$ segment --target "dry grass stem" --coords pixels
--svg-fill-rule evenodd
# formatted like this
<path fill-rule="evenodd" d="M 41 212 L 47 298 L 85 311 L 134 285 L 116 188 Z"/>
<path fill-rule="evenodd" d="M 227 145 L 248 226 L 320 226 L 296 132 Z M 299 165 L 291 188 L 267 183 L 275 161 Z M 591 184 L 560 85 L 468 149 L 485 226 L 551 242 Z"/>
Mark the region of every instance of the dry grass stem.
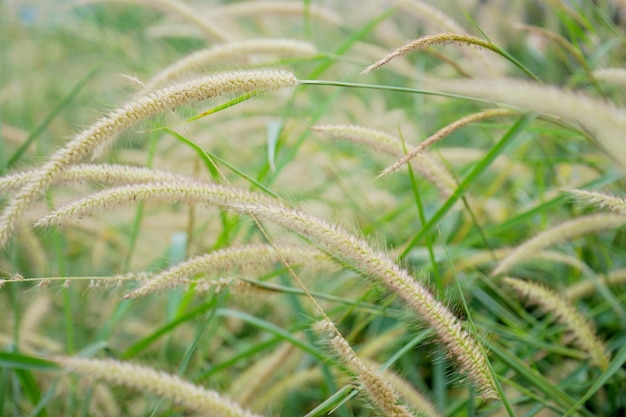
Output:
<path fill-rule="evenodd" d="M 294 87 L 298 81 L 291 72 L 279 70 L 254 70 L 252 71 L 235 71 L 208 76 L 162 89 L 135 100 L 106 116 L 79 134 L 63 148 L 58 151 L 32 176 L 30 180 L 9 202 L 0 216 L 0 249 L 6 245 L 18 219 L 34 200 L 69 166 L 78 162 L 90 154 L 94 148 L 104 146 L 108 141 L 112 141 L 118 134 L 146 118 L 181 105 L 192 103 L 227 94 L 261 91 L 271 91 L 286 87 Z"/>
<path fill-rule="evenodd" d="M 355 377 L 358 381 L 360 389 L 368 400 L 381 415 L 392 417 L 411 417 L 415 415 L 410 411 L 406 405 L 401 404 L 400 397 L 393 387 L 379 371 L 366 364 L 358 357 L 344 337 L 339 334 L 334 326 L 331 322 L 325 320 L 316 324 L 317 330 L 325 333 L 331 338 L 327 342 L 332 351 L 346 367 Z"/>
<path fill-rule="evenodd" d="M 487 49 L 494 50 L 494 46 L 489 42 L 479 38 L 470 35 L 453 33 L 441 33 L 443 34 L 428 35 L 405 44 L 381 59 L 364 70 L 362 74 L 370 72 L 378 69 L 396 58 L 401 57 L 411 52 L 433 46 L 453 44 L 470 45 L 480 46 Z"/>
<path fill-rule="evenodd" d="M 469 124 L 496 117 L 511 116 L 519 113 L 510 110 L 502 109 L 492 109 L 467 116 L 460 119 L 439 130 L 417 146 L 395 163 L 384 170 L 379 176 L 380 177 L 384 176 L 398 169 L 419 154 L 423 152 L 429 147 L 438 141 L 450 135 L 457 130 Z"/>
<path fill-rule="evenodd" d="M 124 299 L 141 297 L 158 290 L 168 289 L 187 282 L 187 279 L 201 273 L 219 273 L 243 268 L 248 269 L 252 268 L 256 271 L 269 268 L 277 264 L 281 260 L 278 253 L 290 264 L 304 264 L 324 263 L 328 265 L 331 261 L 328 256 L 319 251 L 312 248 L 289 245 L 276 245 L 257 244 L 238 247 L 231 247 L 192 258 L 157 274 L 150 280 L 146 282 L 139 288 L 125 295 Z"/>
<path fill-rule="evenodd" d="M 74 357 L 57 357 L 52 359 L 61 365 L 66 367 L 72 372 L 81 374 L 116 385 L 147 391 L 157 396 L 170 397 L 178 404 L 191 411 L 206 413 L 213 416 L 236 417 L 260 417 L 259 415 L 244 409 L 238 404 L 216 392 L 190 383 L 176 376 L 157 371 L 151 368 L 136 365 L 115 360 L 107 360 L 89 359 Z"/>
<path fill-rule="evenodd" d="M 311 128 L 312 130 L 331 137 L 341 138 L 345 138 L 356 144 L 364 144 L 375 150 L 397 157 L 404 155 L 404 147 L 401 139 L 386 132 L 356 125 L 347 125 L 337 124 L 335 125 L 318 125 Z M 414 164 L 415 167 L 421 175 L 437 187 L 442 197 L 447 198 L 453 193 L 457 185 L 456 181 L 444 165 L 434 157 L 425 153 L 418 163 Z M 405 144 L 410 147 L 413 145 Z"/>
<path fill-rule="evenodd" d="M 559 321 L 565 324 L 568 330 L 573 334 L 578 346 L 588 354 L 594 364 L 604 370 L 608 368 L 610 360 L 610 356 L 604 345 L 598 338 L 590 322 L 574 307 L 565 299 L 561 298 L 556 292 L 540 284 L 508 277 L 503 280 L 521 295 L 527 298 L 529 302 L 539 305 L 543 310 L 553 313 Z"/>
<path fill-rule="evenodd" d="M 614 230 L 626 224 L 626 216 L 610 214 L 597 214 L 580 217 L 565 222 L 539 233 L 519 246 L 511 253 L 499 263 L 492 273 L 492 276 L 494 276 L 506 273 L 519 263 L 531 257 L 540 250 L 587 234 L 610 230 Z"/>
<path fill-rule="evenodd" d="M 82 199 L 56 210 L 40 220 L 35 226 L 43 227 L 66 222 L 112 206 L 138 201 L 161 202 L 181 201 L 189 203 L 209 203 L 229 207 L 246 214 L 251 214 L 283 226 L 319 243 L 324 249 L 339 257 L 350 261 L 365 274 L 373 278 L 403 299 L 411 308 L 420 313 L 420 317 L 430 325 L 448 349 L 449 354 L 457 361 L 462 370 L 478 387 L 482 394 L 489 398 L 495 396 L 494 384 L 486 360 L 477 343 L 468 332 L 464 330 L 461 322 L 421 284 L 405 270 L 399 267 L 386 255 L 372 249 L 368 243 L 352 235 L 338 226 L 297 210 L 291 209 L 274 199 L 255 193 L 217 185 L 142 184 L 115 188 L 103 191 Z"/>
<path fill-rule="evenodd" d="M 566 191 L 578 200 L 587 204 L 597 206 L 612 213 L 618 214 L 626 217 L 626 200 L 622 197 L 594 191 L 590 191 L 578 189 L 575 189 Z"/>

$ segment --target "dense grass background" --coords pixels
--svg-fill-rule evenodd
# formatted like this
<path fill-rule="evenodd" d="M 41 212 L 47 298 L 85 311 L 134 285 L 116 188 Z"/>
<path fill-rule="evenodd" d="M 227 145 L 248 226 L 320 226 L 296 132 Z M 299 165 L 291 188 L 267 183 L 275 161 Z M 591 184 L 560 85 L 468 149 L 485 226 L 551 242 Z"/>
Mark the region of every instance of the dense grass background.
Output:
<path fill-rule="evenodd" d="M 183 108 L 145 122 L 127 132 L 98 161 L 152 167 L 277 195 L 283 200 L 343 226 L 394 257 L 460 317 L 470 319 L 506 396 L 501 400 L 482 400 L 416 314 L 351 268 L 294 267 L 297 274 L 358 354 L 383 366 L 424 394 L 439 415 L 558 415 L 615 416 L 625 414 L 626 302 L 622 285 L 603 285 L 601 279 L 626 267 L 626 233 L 621 229 L 593 233 L 545 249 L 512 268 L 511 276 L 542 283 L 562 294 L 579 282 L 596 282 L 591 292 L 570 301 L 591 321 L 613 357 L 607 370 L 593 366 L 552 314 L 527 305 L 496 277 L 490 276 L 503 252 L 560 223 L 601 209 L 576 202 L 564 190 L 577 187 L 624 195 L 623 171 L 581 126 L 534 113 L 482 121 L 454 132 L 432 150 L 462 186 L 449 198 L 411 168 L 376 179 L 395 159 L 368 147 L 326 137 L 309 129 L 316 124 L 351 123 L 383 130 L 415 145 L 459 118 L 494 106 L 479 101 L 421 94 L 424 77 L 461 78 L 512 77 L 580 91 L 619 107 L 624 105 L 624 85 L 598 80 L 590 72 L 601 68 L 624 67 L 626 6 L 617 1 L 521 2 L 492 1 L 432 2 L 470 34 L 489 40 L 509 57 L 465 45 L 449 45 L 411 54 L 373 73 L 359 75 L 366 67 L 409 40 L 450 30 L 410 8 L 373 0 L 364 2 L 302 2 L 303 14 L 255 13 L 214 19 L 233 40 L 279 37 L 309 41 L 319 50 L 315 57 L 295 58 L 256 54 L 213 63 L 204 70 L 213 72 L 245 67 L 287 67 L 301 79 L 321 82 L 217 108 L 235 96 Z M 307 245 L 303 239 L 267 223 L 265 236 L 250 218 L 213 207 L 177 203 L 116 209 L 59 229 L 37 230 L 30 226 L 49 210 L 104 186 L 85 183 L 54 187 L 24 217 L 24 223 L 0 257 L 0 273 L 8 281 L 0 292 L 0 415 L 185 415 L 185 411 L 165 398 L 72 376 L 43 360 L 59 355 L 115 358 L 154 367 L 230 396 L 264 415 L 313 415 L 366 416 L 374 413 L 341 365 L 311 328 L 321 316 L 284 266 L 223 271 L 219 276 L 245 278 L 267 286 L 265 290 L 177 288 L 136 300 L 121 300 L 138 282 L 115 280 L 121 274 L 159 271 L 190 257 L 233 246 L 266 241 Z M 133 97 L 139 89 L 131 77 L 143 81 L 193 51 L 221 43 L 158 1 L 151 6 L 137 2 L 26 2 L 0 1 L 0 173 L 5 174 L 38 166 L 76 132 Z M 207 19 L 219 12 L 221 4 L 188 0 L 187 5 Z M 313 7 L 327 7 L 329 15 L 316 16 Z M 211 109 L 214 113 L 190 122 L 184 121 Z M 520 22 L 542 30 L 513 27 Z"/>

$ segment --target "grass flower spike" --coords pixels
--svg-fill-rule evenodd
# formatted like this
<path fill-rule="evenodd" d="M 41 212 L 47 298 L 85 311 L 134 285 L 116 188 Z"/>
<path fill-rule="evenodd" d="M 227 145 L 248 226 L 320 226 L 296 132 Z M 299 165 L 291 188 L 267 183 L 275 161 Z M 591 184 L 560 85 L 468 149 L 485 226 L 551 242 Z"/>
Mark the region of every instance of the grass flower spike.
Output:
<path fill-rule="evenodd" d="M 581 126 L 593 135 L 605 153 L 617 163 L 622 170 L 626 171 L 626 142 L 623 138 L 623 133 L 626 129 L 626 109 L 616 107 L 601 100 L 576 92 L 570 91 L 554 86 L 509 79 L 483 80 L 438 80 L 432 79 L 424 83 L 427 87 L 450 93 L 470 96 L 520 108 L 559 118 L 566 122 Z"/>
<path fill-rule="evenodd" d="M 200 412 L 204 414 L 223 417 L 260 417 L 259 415 L 246 410 L 236 403 L 214 391 L 206 389 L 190 383 L 178 377 L 154 370 L 154 369 L 114 360 L 107 360 L 89 359 L 74 357 L 59 357 L 54 360 L 61 365 L 66 367 L 72 372 L 81 374 L 119 386 L 148 391 L 157 396 L 170 397 L 178 404 L 190 411 Z"/>
<path fill-rule="evenodd" d="M 332 254 L 348 261 L 365 274 L 371 277 L 399 296 L 431 326 L 463 371 L 478 387 L 485 397 L 495 397 L 494 383 L 485 359 L 477 343 L 463 327 L 461 322 L 421 284 L 405 270 L 399 267 L 386 255 L 372 249 L 368 243 L 352 235 L 338 226 L 297 210 L 292 209 L 274 199 L 259 194 L 220 185 L 144 184 L 109 189 L 69 204 L 40 219 L 36 226 L 43 227 L 66 222 L 109 207 L 136 201 L 162 202 L 180 201 L 191 203 L 209 203 L 229 207 L 245 214 L 251 214 L 293 230 L 305 237 L 318 243 Z"/>
<path fill-rule="evenodd" d="M 539 305 L 543 310 L 551 312 L 562 322 L 567 326 L 567 328 L 574 336 L 578 346 L 588 354 L 594 364 L 604 370 L 608 368 L 610 360 L 610 356 L 604 345 L 598 338 L 594 330 L 586 318 L 579 313 L 569 302 L 562 298 L 555 292 L 539 284 L 512 278 L 505 278 L 504 282 L 509 285 L 521 295 L 527 297 L 530 303 Z"/>
<path fill-rule="evenodd" d="M 427 48 L 432 46 L 452 44 L 457 44 L 474 45 L 493 50 L 499 53 L 490 42 L 484 40 L 470 35 L 465 34 L 447 33 L 425 36 L 410 42 L 398 48 L 389 54 L 365 69 L 362 74 L 376 70 L 393 60 L 414 51 Z"/>
<path fill-rule="evenodd" d="M 392 417 L 412 417 L 413 415 L 407 407 L 400 402 L 400 397 L 393 387 L 384 377 L 381 373 L 367 365 L 358 357 L 344 337 L 339 334 L 334 325 L 330 322 L 325 320 L 316 324 L 318 331 L 326 333 L 330 338 L 328 345 L 350 372 L 354 374 L 359 383 L 360 388 L 368 399 L 381 415 Z"/>
<path fill-rule="evenodd" d="M 384 170 L 378 177 L 381 177 L 390 173 L 396 170 L 418 155 L 426 150 L 429 146 L 451 134 L 460 128 L 472 123 L 495 117 L 509 116 L 517 113 L 515 112 L 504 109 L 493 109 L 464 117 L 441 129 L 417 146 L 395 163 Z"/>
<path fill-rule="evenodd" d="M 179 174 L 161 170 L 126 165 L 108 164 L 80 164 L 68 168 L 59 175 L 54 182 L 54 184 L 87 182 L 113 184 L 123 184 L 153 182 L 157 181 L 162 182 L 172 181 L 183 182 L 187 181 L 192 182 L 198 181 L 197 179 Z M 0 192 L 8 192 L 16 190 L 28 183 L 33 176 L 38 174 L 36 169 L 17 172 L 0 178 Z"/>
<path fill-rule="evenodd" d="M 317 125 L 312 127 L 312 130 L 328 136 L 345 138 L 357 144 L 364 144 L 375 150 L 397 157 L 404 155 L 404 147 L 401 139 L 386 132 L 356 125 L 346 125 L 339 124 L 335 125 Z M 415 168 L 428 180 L 438 188 L 441 195 L 446 198 L 450 196 L 456 188 L 457 184 L 455 179 L 441 162 L 429 154 L 424 154 L 419 163 L 415 164 Z"/>
<path fill-rule="evenodd" d="M 626 225 L 626 216 L 610 214 L 598 214 L 585 216 L 564 222 L 540 233 L 519 246 L 499 263 L 492 273 L 492 276 L 500 275 L 509 271 L 517 264 L 532 256 L 540 250 L 561 242 L 591 233 L 609 230 L 613 230 Z"/>
<path fill-rule="evenodd" d="M 286 87 L 294 87 L 297 81 L 292 73 L 280 70 L 256 70 L 252 71 L 236 71 L 208 76 L 162 89 L 140 98 L 112 112 L 79 134 L 63 148 L 53 155 L 9 202 L 0 216 L 0 247 L 5 247 L 17 220 L 33 201 L 40 196 L 45 188 L 56 180 L 57 176 L 69 166 L 80 161 L 91 153 L 94 148 L 104 146 L 106 142 L 114 139 L 118 134 L 139 122 L 161 112 L 181 105 L 188 104 L 227 94 L 261 91 L 271 91 Z"/>
<path fill-rule="evenodd" d="M 292 39 L 255 39 L 251 40 L 231 42 L 214 46 L 210 48 L 198 51 L 184 57 L 178 61 L 164 69 L 147 82 L 144 91 L 150 91 L 168 84 L 175 80 L 208 66 L 214 66 L 219 62 L 231 58 L 241 56 L 248 56 L 252 54 L 277 54 L 289 56 L 296 56 L 309 57 L 314 56 L 317 52 L 315 46 L 309 42 L 290 40 Z"/>
<path fill-rule="evenodd" d="M 274 247 L 270 245 L 249 245 L 242 247 L 233 247 L 216 251 L 187 260 L 156 275 L 150 280 L 146 282 L 139 288 L 127 294 L 124 298 L 135 298 L 146 295 L 154 291 L 174 287 L 182 283 L 187 283 L 186 279 L 190 278 L 204 271 L 215 273 L 221 271 L 239 268 L 252 268 L 256 270 L 275 264 L 281 260 L 278 255 L 282 255 L 283 259 L 289 263 L 310 263 L 323 262 L 330 263 L 330 259 L 319 251 L 309 248 L 303 248 L 292 245 L 278 245 Z"/>
<path fill-rule="evenodd" d="M 0 305 L 4 319 L 0 325 L 0 415 L 38 415 L 269 416 L 409 417 L 558 415 L 588 417 L 624 414 L 618 391 L 625 385 L 626 263 L 626 0 L 583 1 L 375 0 L 140 0 L 0 1 Z M 77 394 L 76 381 L 88 381 L 90 395 Z"/>
<path fill-rule="evenodd" d="M 589 191 L 585 190 L 574 189 L 566 191 L 580 201 L 588 204 L 597 206 L 612 213 L 624 216 L 626 216 L 626 200 L 622 197 L 607 194 L 595 191 Z"/>

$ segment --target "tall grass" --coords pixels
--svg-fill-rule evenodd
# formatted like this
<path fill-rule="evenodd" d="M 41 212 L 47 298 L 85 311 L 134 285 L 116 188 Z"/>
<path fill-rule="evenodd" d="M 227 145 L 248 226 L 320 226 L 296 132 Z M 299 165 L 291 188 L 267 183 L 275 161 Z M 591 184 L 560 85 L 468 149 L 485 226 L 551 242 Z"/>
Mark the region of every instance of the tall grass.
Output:
<path fill-rule="evenodd" d="M 623 85 L 626 48 L 624 9 L 619 2 L 483 2 L 369 1 L 364 2 L 248 1 L 229 3 L 174 0 L 0 3 L 0 307 L 0 415 L 202 415 L 369 416 L 554 415 L 611 416 L 625 413 L 626 301 L 623 292 L 626 252 L 624 178 L 626 163 L 626 113 Z"/>

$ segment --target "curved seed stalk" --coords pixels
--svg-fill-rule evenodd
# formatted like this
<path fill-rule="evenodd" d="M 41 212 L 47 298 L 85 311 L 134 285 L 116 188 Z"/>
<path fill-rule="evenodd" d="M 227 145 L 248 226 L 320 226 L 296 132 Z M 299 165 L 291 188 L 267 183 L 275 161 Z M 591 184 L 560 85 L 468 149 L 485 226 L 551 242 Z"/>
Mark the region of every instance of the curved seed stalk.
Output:
<path fill-rule="evenodd" d="M 626 225 L 626 216 L 607 214 L 595 214 L 581 217 L 564 222 L 540 233 L 536 235 L 519 246 L 501 261 L 493 271 L 491 275 L 494 276 L 506 273 L 512 269 L 516 264 L 529 258 L 539 251 L 543 249 L 568 240 L 591 233 L 609 230 L 613 230 L 619 227 Z"/>
<path fill-rule="evenodd" d="M 529 302 L 539 305 L 543 310 L 551 312 L 556 315 L 561 322 L 565 324 L 568 330 L 574 335 L 577 345 L 588 354 L 594 364 L 604 370 L 608 368 L 610 360 L 610 356 L 605 346 L 598 338 L 590 322 L 574 307 L 566 300 L 562 298 L 554 291 L 540 284 L 508 277 L 503 280 L 522 296 L 527 297 Z"/>
<path fill-rule="evenodd" d="M 256 70 L 254 71 L 236 71 L 208 76 L 162 89 L 148 95 L 139 98 L 112 112 L 79 134 L 64 147 L 55 153 L 31 178 L 8 204 L 0 216 L 0 248 L 5 247 L 17 221 L 22 214 L 67 167 L 78 162 L 87 156 L 97 147 L 104 146 L 107 141 L 112 141 L 118 134 L 141 121 L 162 112 L 184 104 L 188 104 L 231 93 L 244 93 L 260 91 L 271 91 L 296 85 L 297 80 L 291 72 L 279 70 Z"/>
<path fill-rule="evenodd" d="M 379 178 L 399 169 L 403 165 L 424 151 L 433 144 L 442 139 L 448 136 L 457 130 L 469 124 L 484 120 L 491 118 L 514 115 L 519 113 L 510 110 L 502 109 L 492 109 L 486 111 L 470 115 L 460 119 L 439 130 L 417 146 L 395 163 L 384 170 L 379 176 Z"/>
<path fill-rule="evenodd" d="M 175 184 L 148 184 L 120 187 L 102 191 L 56 210 L 40 220 L 35 226 L 42 227 L 66 222 L 109 207 L 136 201 L 159 202 L 183 201 L 189 203 L 206 203 L 220 205 L 276 223 L 294 231 L 315 242 L 333 254 L 348 261 L 365 274 L 373 278 L 400 297 L 430 325 L 447 348 L 450 355 L 456 359 L 463 372 L 474 382 L 485 397 L 496 397 L 492 376 L 480 348 L 475 340 L 463 327 L 462 323 L 420 283 L 405 270 L 401 268 L 386 255 L 373 249 L 367 242 L 353 235 L 336 225 L 300 211 L 289 208 L 277 200 L 260 194 L 213 184 Z"/>
<path fill-rule="evenodd" d="M 106 360 L 71 357 L 58 357 L 52 359 L 57 363 L 68 368 L 72 372 L 81 374 L 116 385 L 137 389 L 145 390 L 157 396 L 170 397 L 178 404 L 184 407 L 188 410 L 221 417 L 261 417 L 261 416 L 244 409 L 240 405 L 216 392 L 190 383 L 176 376 L 157 371 L 151 368 L 113 360 Z"/>

